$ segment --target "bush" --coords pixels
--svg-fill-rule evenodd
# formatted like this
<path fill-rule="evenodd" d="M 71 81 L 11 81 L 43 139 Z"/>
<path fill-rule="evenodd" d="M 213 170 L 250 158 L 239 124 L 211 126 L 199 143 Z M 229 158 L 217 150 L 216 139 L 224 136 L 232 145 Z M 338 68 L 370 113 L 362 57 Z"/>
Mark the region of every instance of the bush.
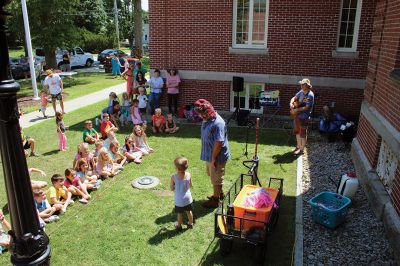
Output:
<path fill-rule="evenodd" d="M 106 49 L 110 49 L 116 46 L 114 39 L 114 36 L 103 35 L 101 34 L 97 34 L 87 31 L 86 30 L 82 36 L 82 41 L 81 46 L 84 50 L 85 51 L 93 53 L 98 53 Z"/>

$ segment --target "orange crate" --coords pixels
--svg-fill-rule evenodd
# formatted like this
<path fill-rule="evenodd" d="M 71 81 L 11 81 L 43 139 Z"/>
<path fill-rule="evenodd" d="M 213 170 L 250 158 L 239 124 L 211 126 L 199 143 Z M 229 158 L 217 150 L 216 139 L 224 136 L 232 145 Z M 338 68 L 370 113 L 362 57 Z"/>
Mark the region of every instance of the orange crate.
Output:
<path fill-rule="evenodd" d="M 251 185 L 245 185 L 240 192 L 236 198 L 233 204 L 234 210 L 234 217 L 246 218 L 251 219 L 256 221 L 265 222 L 268 220 L 270 213 L 272 209 L 272 206 L 267 207 L 263 208 L 259 208 L 249 207 L 243 206 L 246 196 L 250 195 L 250 193 L 256 189 L 260 188 L 259 186 Z M 261 227 L 265 224 L 256 222 L 239 219 L 235 219 L 235 229 L 240 230 L 240 224 L 242 220 L 243 222 L 242 230 L 246 230 L 252 227 Z M 273 201 L 275 201 L 278 194 L 278 190 L 273 188 L 264 187 L 270 195 Z"/>

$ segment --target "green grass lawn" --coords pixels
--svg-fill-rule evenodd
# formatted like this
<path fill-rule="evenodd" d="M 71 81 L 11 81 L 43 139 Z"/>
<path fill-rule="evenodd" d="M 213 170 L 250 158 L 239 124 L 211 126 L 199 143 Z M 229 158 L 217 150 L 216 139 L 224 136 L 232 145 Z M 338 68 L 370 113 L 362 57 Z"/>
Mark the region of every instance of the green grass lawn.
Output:
<path fill-rule="evenodd" d="M 199 206 L 212 189 L 209 179 L 205 174 L 204 163 L 199 160 L 200 146 L 200 127 L 193 125 L 182 125 L 182 130 L 175 135 L 149 135 L 149 143 L 155 149 L 155 153 L 145 158 L 142 165 L 128 164 L 120 175 L 112 179 L 106 180 L 98 191 L 93 192 L 91 203 L 85 206 L 77 202 L 62 216 L 60 222 L 46 225 L 46 231 L 50 238 L 52 251 L 51 265 L 251 265 L 253 254 L 249 246 L 234 244 L 232 252 L 228 257 L 222 258 L 219 253 L 219 240 L 214 238 L 214 212 Z M 287 137 L 278 130 L 261 130 L 259 150 L 260 161 L 259 174 L 262 183 L 266 184 L 268 177 L 284 177 L 284 191 L 280 217 L 276 229 L 268 238 L 266 265 L 290 265 L 294 241 L 294 234 L 296 165 L 290 154 L 291 147 L 287 146 Z M 78 144 L 81 140 L 81 130 L 86 119 L 95 119 L 104 103 L 98 103 L 67 114 L 64 122 L 71 127 L 67 134 L 69 151 L 62 153 L 58 151 L 58 142 L 54 118 L 26 129 L 26 133 L 36 139 L 39 157 L 28 158 L 28 166 L 43 169 L 47 174 L 46 181 L 55 173 L 63 173 L 66 167 L 70 167 Z M 174 172 L 173 159 L 181 154 L 189 159 L 189 171 L 192 175 L 196 223 L 193 230 L 176 233 L 173 226 L 176 217 L 173 213 L 173 196 L 166 192 L 169 188 L 169 177 Z M 242 155 L 245 144 L 245 129 L 229 128 L 229 136 L 232 158 L 227 165 L 225 190 L 229 187 L 239 174 L 247 172 L 240 162 L 246 158 Z M 131 187 L 132 180 L 141 175 L 153 175 L 160 178 L 161 183 L 155 190 L 138 190 Z M 7 203 L 4 188 L 4 178 L 0 176 L 0 207 Z M 0 256 L 0 265 L 9 265 L 9 252 Z M 120 131 L 117 137 L 121 143 L 131 128 Z M 254 143 L 254 131 L 250 135 L 250 143 Z M 250 155 L 254 152 L 254 144 L 249 146 Z M 42 179 L 34 173 L 32 179 Z"/>
<path fill-rule="evenodd" d="M 21 56 L 25 56 L 24 48 L 23 47 L 19 47 L 17 48 L 10 48 L 9 51 L 9 57 L 19 58 Z"/>
<path fill-rule="evenodd" d="M 67 94 L 66 101 L 74 99 L 97 91 L 102 90 L 115 85 L 126 82 L 121 79 L 114 79 L 110 74 L 100 73 L 77 73 L 72 80 L 68 79 L 69 78 L 64 79 L 64 90 Z M 18 98 L 29 96 L 33 95 L 33 92 L 30 78 L 25 80 L 20 80 L 18 81 L 22 89 L 18 92 Z M 35 105 L 30 106 L 22 107 L 22 110 L 26 113 L 37 110 L 40 105 L 40 101 L 35 102 L 31 103 Z M 39 95 L 42 88 L 40 83 L 38 85 Z"/>

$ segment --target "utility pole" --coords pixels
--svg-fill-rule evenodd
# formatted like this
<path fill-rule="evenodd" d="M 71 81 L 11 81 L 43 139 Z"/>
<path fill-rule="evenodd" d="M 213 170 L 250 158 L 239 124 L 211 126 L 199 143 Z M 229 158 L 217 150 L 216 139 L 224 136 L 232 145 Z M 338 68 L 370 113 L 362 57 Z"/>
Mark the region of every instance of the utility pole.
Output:
<path fill-rule="evenodd" d="M 114 8 L 115 22 L 116 32 L 117 44 L 117 48 L 120 49 L 120 45 L 119 32 L 118 17 L 118 13 L 117 4 L 116 0 L 114 0 Z"/>
<path fill-rule="evenodd" d="M 38 96 L 38 92 L 36 80 L 36 75 L 33 58 L 32 49 L 31 38 L 29 25 L 29 21 L 27 11 L 26 0 L 21 0 L 22 12 L 24 25 L 26 41 L 26 45 L 28 53 L 29 62 L 31 79 L 33 91 L 33 100 L 41 100 Z"/>

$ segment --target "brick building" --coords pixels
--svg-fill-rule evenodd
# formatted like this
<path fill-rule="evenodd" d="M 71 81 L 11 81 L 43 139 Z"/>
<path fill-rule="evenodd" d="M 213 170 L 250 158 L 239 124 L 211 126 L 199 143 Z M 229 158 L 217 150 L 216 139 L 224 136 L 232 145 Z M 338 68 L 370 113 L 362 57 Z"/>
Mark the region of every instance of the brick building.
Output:
<path fill-rule="evenodd" d="M 367 81 L 362 104 L 357 136 L 353 143 L 352 156 L 358 174 L 376 215 L 383 220 L 388 237 L 392 244 L 397 259 L 400 265 L 400 133 L 400 0 L 378 0 L 377 2 L 368 68 Z"/>
<path fill-rule="evenodd" d="M 287 116 L 289 100 L 299 90 L 298 81 L 305 77 L 311 79 L 314 91 L 317 95 L 316 113 L 321 113 L 322 106 L 335 102 L 336 109 L 343 115 L 354 119 L 358 118 L 366 82 L 369 51 L 376 0 L 294 1 L 242 0 L 209 1 L 201 0 L 149 0 L 150 31 L 151 35 L 150 47 L 151 67 L 163 70 L 173 67 L 178 69 L 183 80 L 181 87 L 180 104 L 190 104 L 200 97 L 208 98 L 218 110 L 233 110 L 238 100 L 232 90 L 232 76 L 244 77 L 245 91 L 240 94 L 241 108 L 251 109 L 255 112 L 261 112 L 258 105 L 258 96 L 260 91 L 266 89 L 280 89 L 282 108 L 280 114 Z"/>

